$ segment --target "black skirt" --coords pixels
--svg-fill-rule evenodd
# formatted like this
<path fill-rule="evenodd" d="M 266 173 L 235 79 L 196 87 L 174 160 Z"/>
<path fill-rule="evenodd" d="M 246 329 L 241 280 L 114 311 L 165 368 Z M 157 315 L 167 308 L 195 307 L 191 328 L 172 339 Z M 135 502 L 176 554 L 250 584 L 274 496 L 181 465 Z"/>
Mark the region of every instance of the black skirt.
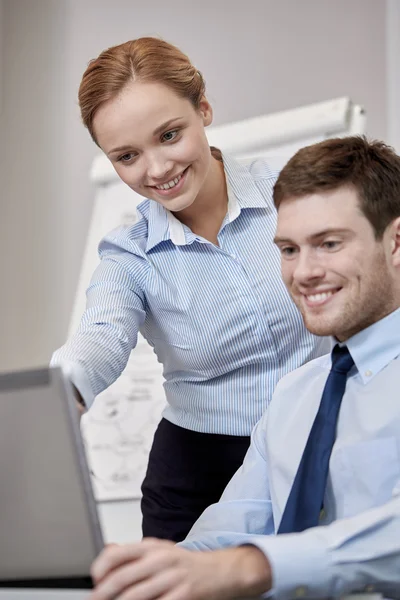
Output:
<path fill-rule="evenodd" d="M 250 437 L 202 433 L 184 429 L 162 418 L 155 434 L 145 478 L 142 487 L 142 497 L 141 506 L 143 518 L 142 527 L 144 537 L 154 537 L 168 539 L 177 542 L 183 540 L 197 519 L 208 506 L 218 501 L 225 487 L 242 463 L 250 443 Z"/>

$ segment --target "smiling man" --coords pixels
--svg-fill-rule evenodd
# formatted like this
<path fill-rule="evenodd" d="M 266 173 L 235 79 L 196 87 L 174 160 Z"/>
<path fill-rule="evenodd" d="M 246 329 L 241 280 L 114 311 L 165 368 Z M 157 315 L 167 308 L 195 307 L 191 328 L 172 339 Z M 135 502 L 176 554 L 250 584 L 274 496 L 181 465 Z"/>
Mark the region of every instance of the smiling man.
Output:
<path fill-rule="evenodd" d="M 300 150 L 283 169 L 273 191 L 278 220 L 275 242 L 281 253 L 282 277 L 309 330 L 317 335 L 332 335 L 333 353 L 310 362 L 280 380 L 270 407 L 253 432 L 251 445 L 242 466 L 228 485 L 219 503 L 208 508 L 196 523 L 185 541 L 177 547 L 168 542 L 148 539 L 136 545 L 108 547 L 92 566 L 96 587 L 91 599 L 170 600 L 204 600 L 254 597 L 271 592 L 275 598 L 316 598 L 339 597 L 352 592 L 376 591 L 389 598 L 400 598 L 400 157 L 382 142 L 370 142 L 360 137 L 328 140 Z"/>

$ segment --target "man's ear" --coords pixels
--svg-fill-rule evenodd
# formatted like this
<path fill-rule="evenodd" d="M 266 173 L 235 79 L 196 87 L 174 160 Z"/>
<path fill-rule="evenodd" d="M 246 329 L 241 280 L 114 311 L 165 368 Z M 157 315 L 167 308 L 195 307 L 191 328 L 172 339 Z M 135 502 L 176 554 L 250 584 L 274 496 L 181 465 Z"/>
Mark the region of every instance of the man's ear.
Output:
<path fill-rule="evenodd" d="M 391 254 L 392 258 L 393 266 L 400 267 L 400 216 L 393 221 L 391 229 L 392 229 L 391 234 Z"/>

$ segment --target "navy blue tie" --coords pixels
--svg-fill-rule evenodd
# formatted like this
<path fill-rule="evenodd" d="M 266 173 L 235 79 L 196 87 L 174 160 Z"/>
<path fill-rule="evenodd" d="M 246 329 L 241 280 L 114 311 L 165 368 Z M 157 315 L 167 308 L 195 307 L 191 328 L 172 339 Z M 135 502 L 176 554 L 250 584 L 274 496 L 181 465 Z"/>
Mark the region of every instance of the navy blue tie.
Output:
<path fill-rule="evenodd" d="M 335 439 L 337 421 L 341 402 L 346 386 L 347 375 L 354 362 L 347 348 L 336 345 L 332 352 L 332 366 L 324 388 L 319 408 L 309 435 L 284 511 L 277 534 L 284 533 L 299 532 L 314 526 L 318 525 L 320 513 L 323 503 L 328 473 L 330 456 Z"/>

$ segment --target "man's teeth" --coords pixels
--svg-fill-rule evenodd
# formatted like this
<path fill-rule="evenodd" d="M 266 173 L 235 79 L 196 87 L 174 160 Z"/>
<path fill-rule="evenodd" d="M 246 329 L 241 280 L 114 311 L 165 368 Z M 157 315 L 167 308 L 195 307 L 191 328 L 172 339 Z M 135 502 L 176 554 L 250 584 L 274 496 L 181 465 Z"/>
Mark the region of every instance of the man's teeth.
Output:
<path fill-rule="evenodd" d="M 182 177 L 182 175 L 179 175 L 179 176 L 172 180 L 164 184 L 159 185 L 155 186 L 158 189 L 162 190 L 166 190 L 173 187 L 179 182 Z"/>
<path fill-rule="evenodd" d="M 334 292 L 332 291 L 328 291 L 330 292 L 325 292 L 307 296 L 308 300 L 312 301 L 313 302 L 317 302 L 325 300 L 329 297 L 333 295 Z"/>

